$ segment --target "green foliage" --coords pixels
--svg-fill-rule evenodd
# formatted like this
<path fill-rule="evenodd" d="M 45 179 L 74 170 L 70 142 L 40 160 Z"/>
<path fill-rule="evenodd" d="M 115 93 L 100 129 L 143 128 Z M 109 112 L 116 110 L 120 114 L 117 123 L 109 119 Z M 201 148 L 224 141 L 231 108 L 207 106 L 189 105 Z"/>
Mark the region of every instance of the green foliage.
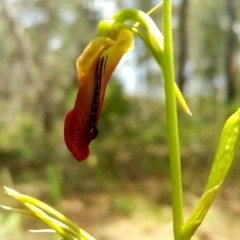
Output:
<path fill-rule="evenodd" d="M 29 211 L 18 209 L 14 209 L 3 206 L 0 206 L 4 209 L 24 214 L 25 215 L 42 220 L 45 223 L 52 229 L 66 240 L 72 240 L 76 238 L 78 239 L 91 240 L 95 240 L 89 234 L 77 226 L 67 218 L 63 215 L 51 207 L 35 198 L 25 195 L 21 194 L 14 190 L 5 187 L 6 192 L 24 205 Z"/>
<path fill-rule="evenodd" d="M 220 189 L 225 178 L 233 161 L 236 154 L 236 150 L 238 149 L 240 141 L 240 109 L 238 109 L 233 115 L 229 117 L 224 126 L 219 142 L 211 171 L 209 175 L 205 190 L 197 205 L 194 209 L 188 220 L 184 226 L 182 231 L 183 239 L 189 239 L 193 236 L 195 231 L 199 227 L 208 211 L 212 203 Z"/>
<path fill-rule="evenodd" d="M 127 216 L 128 216 L 132 213 L 136 206 L 136 202 L 134 202 L 134 200 L 128 196 L 123 195 L 119 195 L 114 199 L 113 206 L 113 210 L 115 210 L 121 214 Z"/>
<path fill-rule="evenodd" d="M 50 195 L 53 204 L 55 205 L 60 202 L 60 201 L 62 198 L 62 178 L 60 170 L 59 171 L 58 166 L 48 165 L 46 168 L 46 178 L 48 182 L 49 183 L 51 196 Z"/>
<path fill-rule="evenodd" d="M 4 46 L 0 48 L 1 58 L 0 70 L 3 75 L 0 87 L 0 109 L 2 113 L 0 120 L 0 164 L 10 169 L 14 181 L 30 182 L 36 178 L 45 179 L 49 183 L 52 201 L 56 204 L 62 197 L 62 186 L 69 191 L 78 189 L 86 192 L 106 190 L 112 184 L 120 185 L 129 182 L 133 183 L 152 178 L 164 179 L 169 173 L 167 138 L 166 119 L 164 111 L 164 104 L 161 99 L 150 96 L 140 96 L 126 95 L 119 81 L 112 79 L 109 84 L 99 124 L 99 137 L 90 147 L 91 154 L 88 160 L 77 167 L 69 162 L 74 161 L 63 144 L 62 129 L 65 114 L 73 105 L 77 89 L 76 73 L 74 63 L 95 31 L 96 15 L 82 6 L 77 8 L 78 2 L 65 3 L 59 8 L 49 3 L 38 2 L 32 9 L 43 11 L 49 18 L 48 22 L 42 22 L 24 28 L 24 41 L 27 45 L 27 60 L 19 55 L 19 47 L 6 18 L 0 20 L 5 23 L 0 30 L 5 36 Z M 189 100 L 194 117 L 188 119 L 180 113 L 179 125 L 182 150 L 183 180 L 186 189 L 191 189 L 197 181 L 203 182 L 206 172 L 211 164 L 208 160 L 213 153 L 216 145 L 219 130 L 228 115 L 240 104 L 237 100 L 232 106 L 224 105 L 218 101 L 218 94 L 213 91 L 208 91 L 207 87 L 214 89 L 216 84 L 211 81 L 216 77 L 224 72 L 222 64 L 224 57 L 221 50 L 225 41 L 224 30 L 219 22 L 223 15 L 223 5 L 206 2 L 192 1 L 190 28 L 190 60 L 196 64 L 196 74 L 203 82 L 206 77 L 208 82 L 202 90 L 202 95 L 189 96 Z M 203 219 L 222 183 L 222 178 L 208 187 L 186 225 L 183 233 L 187 239 L 192 235 Z M 112 208 L 126 216 L 130 216 L 134 208 L 135 202 L 123 194 L 115 198 Z M 141 48 L 139 59 L 148 66 L 147 75 L 159 80 L 149 67 L 148 61 Z M 19 229 L 19 219 L 12 215 L 6 222 L 6 230 L 10 226 Z M 221 165 L 221 171 L 217 167 L 213 172 L 225 177 L 226 172 L 229 168 L 231 162 L 224 161 L 225 165 Z M 68 23 L 62 15 L 64 9 L 70 12 L 70 16 L 75 16 L 73 23 Z M 60 39 L 60 47 L 56 48 L 50 44 L 55 39 Z M 27 61 L 27 71 L 20 63 Z M 239 180 L 232 173 L 232 183 Z M 237 172 L 239 163 L 235 163 L 237 167 L 231 170 Z M 202 190 L 198 188 L 193 190 L 199 194 Z M 200 21 L 201 29 L 196 27 Z M 165 185 L 160 187 L 169 190 Z M 231 154 L 236 153 L 235 147 Z M 226 142 L 220 148 L 226 147 Z M 201 22 L 196 15 L 202 18 Z M 88 16 L 94 16 L 91 20 Z"/>
<path fill-rule="evenodd" d="M 1 228 L 0 233 L 1 239 L 6 239 L 19 240 L 23 240 L 22 227 L 22 218 L 20 214 L 13 212 L 7 215 L 2 213 L 0 213 L 0 222 Z M 14 232 L 13 230 L 14 228 Z"/>
<path fill-rule="evenodd" d="M 122 119 L 128 114 L 130 113 L 130 106 L 129 97 L 125 95 L 123 91 L 123 87 L 119 81 L 115 79 L 111 79 L 108 85 L 108 88 L 105 95 L 104 104 L 103 109 L 101 113 L 101 120 L 100 118 L 101 124 L 102 134 L 106 134 L 104 130 L 104 129 L 108 129 L 109 131 L 113 130 L 117 131 L 118 126 L 121 127 Z"/>

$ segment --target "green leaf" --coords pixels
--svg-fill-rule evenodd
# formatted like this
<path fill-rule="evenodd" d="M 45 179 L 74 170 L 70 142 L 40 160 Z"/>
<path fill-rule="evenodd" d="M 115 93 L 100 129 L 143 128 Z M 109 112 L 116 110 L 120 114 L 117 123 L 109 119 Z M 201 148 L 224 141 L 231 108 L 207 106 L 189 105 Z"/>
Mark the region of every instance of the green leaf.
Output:
<path fill-rule="evenodd" d="M 225 178 L 236 154 L 237 149 L 239 145 L 240 137 L 240 107 L 233 115 L 229 117 L 224 126 L 219 142 L 214 160 L 205 190 L 206 191 L 211 189 L 220 184 Z"/>
<path fill-rule="evenodd" d="M 237 148 L 239 146 L 240 138 L 240 109 L 238 109 L 226 122 L 222 131 L 213 164 L 204 193 L 184 226 L 182 230 L 182 235 L 183 239 L 190 239 L 191 237 L 202 222 L 209 209 L 221 186 L 228 172 L 231 165 L 236 154 Z"/>
<path fill-rule="evenodd" d="M 53 229 L 66 240 L 80 239 L 83 240 L 96 240 L 81 228 L 80 228 L 59 212 L 54 209 L 48 205 L 35 198 L 20 193 L 12 189 L 5 187 L 3 188 L 5 189 L 7 194 L 13 197 L 27 207 L 31 212 L 32 213 L 30 213 L 26 211 L 22 211 L 23 214 L 38 218 L 40 219 Z M 12 210 L 17 212 L 21 212 L 21 210 L 16 209 L 12 209 Z M 8 208 L 4 206 L 1 207 L 4 208 L 8 210 Z M 47 215 L 50 214 L 51 216 Z M 10 207 L 9 210 L 11 210 Z"/>
<path fill-rule="evenodd" d="M 210 207 L 213 201 L 221 186 L 221 185 L 222 184 L 218 185 L 212 189 L 205 192 L 200 199 L 196 207 L 195 208 L 187 221 L 182 230 L 182 238 L 185 239 L 190 239 L 193 235 L 202 222 Z"/>

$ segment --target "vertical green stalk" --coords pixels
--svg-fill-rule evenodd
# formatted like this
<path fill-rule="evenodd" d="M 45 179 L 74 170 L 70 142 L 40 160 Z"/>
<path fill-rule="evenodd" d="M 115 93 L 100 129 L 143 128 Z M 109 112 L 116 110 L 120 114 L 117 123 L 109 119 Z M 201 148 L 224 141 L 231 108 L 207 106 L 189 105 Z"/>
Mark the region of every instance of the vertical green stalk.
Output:
<path fill-rule="evenodd" d="M 163 28 L 164 42 L 163 65 L 162 69 L 165 81 L 166 106 L 167 124 L 168 141 L 170 156 L 170 172 L 171 176 L 172 198 L 173 224 L 175 240 L 181 240 L 181 232 L 183 224 L 182 193 L 181 165 L 180 158 L 179 146 L 178 125 L 176 105 L 176 99 L 174 91 L 174 81 L 175 83 L 174 75 L 173 52 L 172 34 L 171 25 L 171 21 L 172 15 L 171 10 L 171 0 L 164 0 L 163 11 Z"/>

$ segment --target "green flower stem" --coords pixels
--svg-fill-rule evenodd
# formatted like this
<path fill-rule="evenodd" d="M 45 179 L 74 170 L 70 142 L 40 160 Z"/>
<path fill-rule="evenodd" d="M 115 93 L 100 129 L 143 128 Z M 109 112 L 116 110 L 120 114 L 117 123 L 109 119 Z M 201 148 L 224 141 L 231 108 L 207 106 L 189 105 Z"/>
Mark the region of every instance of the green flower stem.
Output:
<path fill-rule="evenodd" d="M 131 31 L 140 37 L 152 54 L 161 69 L 163 66 L 163 57 L 164 45 L 163 47 L 164 41 L 163 36 L 151 18 L 145 13 L 141 11 L 134 9 L 126 9 L 118 12 L 113 18 L 115 20 L 107 20 L 100 22 L 98 29 L 98 33 L 104 34 L 105 26 L 114 26 L 118 25 Z M 178 87 L 175 83 L 174 88 L 175 94 L 180 104 L 183 109 L 187 114 L 192 115 L 190 110 L 187 105 Z M 132 20 L 137 22 L 137 24 L 131 25 L 126 25 L 127 22 Z M 144 28 L 144 30 L 140 29 L 137 27 L 140 23 Z"/>
<path fill-rule="evenodd" d="M 162 56 L 162 52 L 159 54 L 152 45 L 149 39 L 144 32 L 140 29 L 134 26 L 128 25 L 123 23 L 119 23 L 118 21 L 119 26 L 121 26 L 137 35 L 139 37 L 140 37 L 145 44 L 146 45 L 153 56 L 154 58 L 157 62 L 160 68 L 162 67 L 162 62 L 159 56 Z"/>
<path fill-rule="evenodd" d="M 163 49 L 163 36 L 151 18 L 145 13 L 141 11 L 134 9 L 126 9 L 120 11 L 116 14 L 115 14 L 113 18 L 116 22 L 123 23 L 133 20 L 139 23 L 146 29 L 146 33 L 150 42 L 154 47 L 156 52 L 158 52 L 160 57 Z"/>
<path fill-rule="evenodd" d="M 166 107 L 166 111 L 168 126 L 168 135 L 170 158 L 170 168 L 171 174 L 172 194 L 173 220 L 175 240 L 180 240 L 183 223 L 182 196 L 182 189 L 180 155 L 179 151 L 178 128 L 177 121 L 176 100 L 176 96 L 180 99 L 180 103 L 182 103 L 182 97 L 175 84 L 174 77 L 173 54 L 172 43 L 171 20 L 171 0 L 165 0 L 164 3 L 163 19 L 164 25 L 164 41 L 161 33 L 148 15 L 140 11 L 132 9 L 126 9 L 117 13 L 113 18 L 118 24 L 125 24 L 126 28 L 127 28 L 139 36 L 144 42 L 153 55 L 158 64 L 162 69 L 165 81 Z M 143 26 L 145 31 L 140 30 L 133 25 L 128 27 L 126 25 L 126 21 L 133 20 L 139 23 Z M 188 111 L 189 115 L 190 111 Z"/>
<path fill-rule="evenodd" d="M 171 9 L 171 0 L 165 0 L 163 6 L 163 25 L 164 45 L 163 62 L 163 66 L 162 70 L 164 76 L 166 100 L 167 129 L 168 135 L 168 140 L 170 159 L 170 171 L 171 175 L 172 195 L 173 226 L 174 230 L 174 234 L 175 240 L 181 240 L 181 232 L 183 224 L 183 214 L 182 191 L 181 166 L 180 157 L 179 144 L 177 112 L 176 107 L 176 100 L 174 90 L 174 75 L 173 52 L 172 36 L 171 25 L 171 16 L 172 18 Z"/>

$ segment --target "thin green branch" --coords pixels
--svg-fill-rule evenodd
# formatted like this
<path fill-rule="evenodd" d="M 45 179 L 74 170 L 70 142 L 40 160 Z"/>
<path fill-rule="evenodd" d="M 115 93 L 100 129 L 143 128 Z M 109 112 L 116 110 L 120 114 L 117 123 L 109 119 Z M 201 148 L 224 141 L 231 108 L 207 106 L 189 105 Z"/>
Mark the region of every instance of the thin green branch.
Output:
<path fill-rule="evenodd" d="M 167 123 L 168 139 L 170 159 L 171 187 L 172 185 L 172 199 L 173 221 L 174 234 L 175 240 L 181 240 L 181 232 L 183 224 L 183 217 L 182 188 L 181 167 L 179 145 L 178 127 L 178 123 L 176 105 L 176 99 L 174 91 L 174 84 L 175 80 L 174 75 L 173 52 L 171 19 L 172 15 L 171 10 L 171 0 L 165 0 L 163 7 L 163 27 L 164 43 L 163 66 L 163 73 L 165 81 L 166 107 Z"/>

